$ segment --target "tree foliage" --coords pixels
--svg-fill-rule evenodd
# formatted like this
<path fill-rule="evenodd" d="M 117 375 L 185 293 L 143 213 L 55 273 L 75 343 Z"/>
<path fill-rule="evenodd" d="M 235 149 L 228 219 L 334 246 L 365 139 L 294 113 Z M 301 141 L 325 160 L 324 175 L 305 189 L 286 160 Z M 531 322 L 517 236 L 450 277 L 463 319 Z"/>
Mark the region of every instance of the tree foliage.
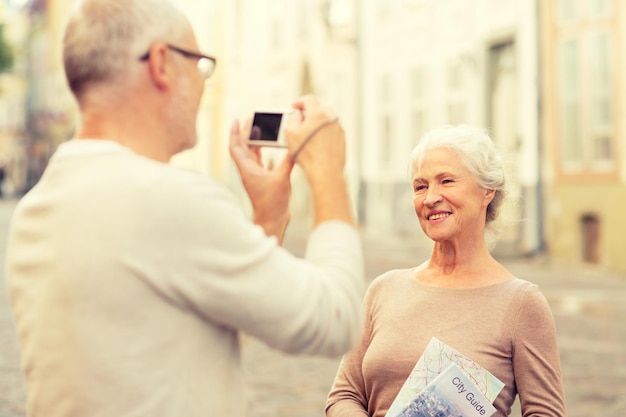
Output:
<path fill-rule="evenodd" d="M 14 56 L 13 51 L 10 45 L 5 42 L 4 35 L 4 25 L 0 23 L 0 73 L 7 71 L 11 69 L 13 65 Z"/>

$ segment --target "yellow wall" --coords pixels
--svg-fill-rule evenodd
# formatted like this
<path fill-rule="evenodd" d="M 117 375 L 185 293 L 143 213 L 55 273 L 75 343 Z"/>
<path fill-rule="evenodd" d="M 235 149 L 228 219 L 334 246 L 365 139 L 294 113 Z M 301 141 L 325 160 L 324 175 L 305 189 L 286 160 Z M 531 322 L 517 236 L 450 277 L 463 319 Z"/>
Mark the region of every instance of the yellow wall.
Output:
<path fill-rule="evenodd" d="M 575 265 L 583 263 L 583 236 L 581 218 L 587 214 L 594 214 L 599 218 L 600 224 L 599 247 L 599 261 L 597 265 L 601 268 L 618 272 L 626 272 L 626 218 L 624 214 L 626 205 L 626 186 L 619 184 L 600 183 L 588 184 L 572 183 L 574 184 L 555 184 L 546 198 L 547 207 L 546 220 L 546 228 L 548 247 L 548 252 L 553 259 Z"/>
<path fill-rule="evenodd" d="M 559 152 L 560 143 L 558 89 L 560 84 L 557 68 L 557 45 L 560 39 L 556 26 L 557 18 L 554 1 L 541 2 L 541 44 L 542 60 L 541 79 L 542 117 L 541 134 L 543 157 L 543 177 L 545 188 L 543 199 L 547 253 L 552 260 L 575 265 L 583 265 L 583 234 L 582 217 L 587 214 L 594 214 L 599 218 L 600 226 L 598 245 L 598 260 L 595 264 L 597 268 L 617 272 L 626 272 L 626 217 L 624 213 L 626 205 L 626 83 L 623 70 L 626 63 L 622 56 L 615 56 L 613 62 L 615 91 L 614 110 L 615 158 L 616 166 L 612 171 L 602 174 L 584 170 L 571 175 L 562 170 Z M 616 50 L 622 50 L 626 42 L 626 2 L 615 1 L 612 16 L 616 30 Z"/>

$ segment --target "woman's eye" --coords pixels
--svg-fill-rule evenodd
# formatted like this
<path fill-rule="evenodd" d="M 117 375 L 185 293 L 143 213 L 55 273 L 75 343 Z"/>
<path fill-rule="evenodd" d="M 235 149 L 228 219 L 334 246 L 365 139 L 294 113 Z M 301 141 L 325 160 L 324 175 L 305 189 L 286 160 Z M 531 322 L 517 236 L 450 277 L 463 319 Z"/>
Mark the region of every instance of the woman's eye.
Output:
<path fill-rule="evenodd" d="M 441 182 L 445 184 L 449 183 L 453 183 L 454 181 L 451 179 L 445 179 Z"/>
<path fill-rule="evenodd" d="M 424 185 L 415 185 L 414 190 L 417 191 L 422 191 L 426 189 L 426 186 Z"/>

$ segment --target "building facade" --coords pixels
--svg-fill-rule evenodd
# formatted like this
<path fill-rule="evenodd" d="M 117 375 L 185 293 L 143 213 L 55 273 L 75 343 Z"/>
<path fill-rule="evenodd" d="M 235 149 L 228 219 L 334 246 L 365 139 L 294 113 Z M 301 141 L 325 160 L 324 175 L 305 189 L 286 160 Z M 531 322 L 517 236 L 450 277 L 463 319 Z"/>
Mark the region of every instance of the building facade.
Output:
<path fill-rule="evenodd" d="M 367 232 L 394 234 L 426 242 L 413 211 L 407 159 L 422 133 L 440 125 L 466 123 L 487 128 L 505 155 L 509 198 L 502 210 L 496 255 L 545 253 L 555 260 L 626 271 L 626 259 L 619 250 L 626 222 L 618 213 L 626 199 L 626 90 L 624 49 L 626 45 L 626 3 L 619 0 L 263 0 L 206 1 L 180 0 L 196 31 L 201 50 L 218 58 L 217 70 L 207 84 L 198 119 L 198 146 L 175 157 L 172 162 L 209 174 L 230 186 L 246 201 L 228 151 L 229 130 L 233 119 L 245 120 L 257 108 L 290 106 L 295 98 L 312 92 L 336 110 L 346 132 L 348 148 L 347 176 L 360 223 Z M 27 65 L 26 126 L 24 147 L 28 161 L 36 160 L 28 152 L 46 155 L 71 135 L 75 112 L 62 73 L 58 40 L 70 0 L 36 0 L 32 4 Z M 310 200 L 304 176 L 297 168 L 293 174 L 292 219 L 307 219 L 310 214 Z M 267 149 L 263 152 L 268 163 L 277 163 L 285 151 Z"/>
<path fill-rule="evenodd" d="M 8 4 L 0 3 L 0 22 L 2 29 L 2 40 L 5 46 L 10 48 L 12 59 L 12 67 L 4 70 L 0 75 L 0 194 L 4 197 L 10 197 L 20 193 L 26 186 L 26 176 L 27 160 L 25 151 L 22 145 L 25 134 L 26 120 L 25 102 L 27 87 L 25 58 L 24 53 L 25 41 L 28 28 L 28 19 L 24 12 L 12 7 Z"/>
<path fill-rule="evenodd" d="M 358 150 L 362 140 L 358 132 L 358 86 L 356 22 L 356 2 L 352 0 L 345 1 L 329 0 L 238 0 L 230 2 L 221 2 L 224 40 L 220 55 L 224 72 L 222 96 L 223 115 L 229 120 L 250 117 L 257 108 L 289 108 L 295 99 L 306 94 L 314 94 L 336 111 L 346 132 L 348 158 L 346 171 L 355 205 L 358 191 Z M 306 220 L 310 215 L 310 199 L 308 187 L 302 172 L 296 166 L 292 176 L 292 203 L 291 212 L 293 220 Z M 263 149 L 268 163 L 277 163 L 285 154 L 283 150 Z M 239 181 L 231 163 L 231 173 L 229 177 L 233 188 L 238 187 Z M 217 141 L 228 140 L 227 125 Z M 225 150 L 221 156 L 221 160 L 230 160 Z"/>
<path fill-rule="evenodd" d="M 27 159 L 25 192 L 36 184 L 47 164 L 49 158 L 60 143 L 70 138 L 74 131 L 76 119 L 76 105 L 67 87 L 62 67 L 61 40 L 64 18 L 72 0 L 34 0 L 26 6 L 29 22 L 25 54 L 27 87 L 26 96 L 26 127 L 22 145 Z"/>
<path fill-rule="evenodd" d="M 351 184 L 356 198 L 357 187 L 356 162 L 356 84 L 354 77 L 356 70 L 356 42 L 354 1 L 320 0 L 263 0 L 207 1 L 179 0 L 175 3 L 187 14 L 196 33 L 200 50 L 217 57 L 216 73 L 207 81 L 198 117 L 198 142 L 195 147 L 174 157 L 172 163 L 208 174 L 238 190 L 245 202 L 237 174 L 228 154 L 229 131 L 233 119 L 244 120 L 258 107 L 290 107 L 294 99 L 305 94 L 316 94 L 337 110 L 346 131 L 349 144 L 348 177 L 355 179 Z M 60 44 L 65 18 L 72 0 L 34 0 L 28 5 L 29 25 L 27 56 L 26 132 L 23 143 L 29 165 L 28 183 L 31 187 L 37 180 L 49 157 L 59 143 L 70 138 L 76 123 L 76 106 L 67 88 L 62 69 Z M 292 214 L 294 218 L 306 218 L 310 214 L 308 189 L 302 173 L 296 169 L 294 173 L 293 202 Z M 275 163 L 285 152 L 269 150 L 264 151 L 269 163 Z"/>
<path fill-rule="evenodd" d="M 419 239 L 423 238 L 412 204 L 412 192 L 408 170 L 409 154 L 425 130 L 442 125 L 471 124 L 489 129 L 499 149 L 505 154 L 509 197 L 502 210 L 497 250 L 501 253 L 533 253 L 542 249 L 543 243 L 540 188 L 538 92 L 537 15 L 536 2 L 525 0 L 420 0 L 388 1 L 361 1 L 359 33 L 362 49 L 362 102 L 361 198 L 364 221 L 371 230 L 391 231 Z"/>
<path fill-rule="evenodd" d="M 545 193 L 546 234 L 549 254 L 554 259 L 573 264 L 626 272 L 626 259 L 623 248 L 626 225 L 626 218 L 621 214 L 626 200 L 626 66 L 626 3 L 620 0 L 592 0 L 586 1 L 556 0 L 541 2 L 542 36 L 542 135 L 544 139 L 546 188 Z"/>

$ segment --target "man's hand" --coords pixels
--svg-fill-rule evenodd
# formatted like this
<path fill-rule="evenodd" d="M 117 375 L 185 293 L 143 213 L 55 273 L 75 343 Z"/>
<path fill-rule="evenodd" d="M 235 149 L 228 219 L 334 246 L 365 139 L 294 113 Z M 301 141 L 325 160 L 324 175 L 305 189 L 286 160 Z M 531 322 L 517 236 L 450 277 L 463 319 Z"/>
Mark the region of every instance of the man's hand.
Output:
<path fill-rule="evenodd" d="M 326 221 L 338 220 L 346 222 L 352 225 L 356 223 L 349 196 L 344 171 L 346 160 L 346 152 L 345 133 L 334 112 L 329 108 L 324 106 L 314 97 L 309 95 L 298 99 L 293 105 L 300 117 L 296 118 L 291 118 L 286 130 L 286 139 L 291 160 L 300 165 L 305 173 L 311 189 L 314 209 L 314 226 Z"/>
<path fill-rule="evenodd" d="M 290 175 L 294 164 L 286 154 L 282 162 L 273 169 L 269 169 L 263 165 L 260 147 L 248 145 L 245 139 L 251 128 L 251 121 L 247 120 L 242 132 L 238 121 L 234 121 L 231 127 L 229 152 L 239 172 L 245 190 L 251 201 L 254 214 L 254 223 L 262 227 L 268 236 L 275 236 L 281 244 L 289 219 L 289 203 L 291 191 L 290 186 Z"/>
<path fill-rule="evenodd" d="M 303 169 L 307 176 L 319 174 L 323 171 L 332 171 L 342 173 L 345 165 L 346 154 L 345 145 L 345 135 L 342 127 L 333 111 L 329 108 L 324 106 L 313 96 L 308 95 L 298 99 L 293 105 L 300 117 L 292 117 L 286 129 L 286 136 L 289 152 L 293 161 L 299 164 Z"/>

